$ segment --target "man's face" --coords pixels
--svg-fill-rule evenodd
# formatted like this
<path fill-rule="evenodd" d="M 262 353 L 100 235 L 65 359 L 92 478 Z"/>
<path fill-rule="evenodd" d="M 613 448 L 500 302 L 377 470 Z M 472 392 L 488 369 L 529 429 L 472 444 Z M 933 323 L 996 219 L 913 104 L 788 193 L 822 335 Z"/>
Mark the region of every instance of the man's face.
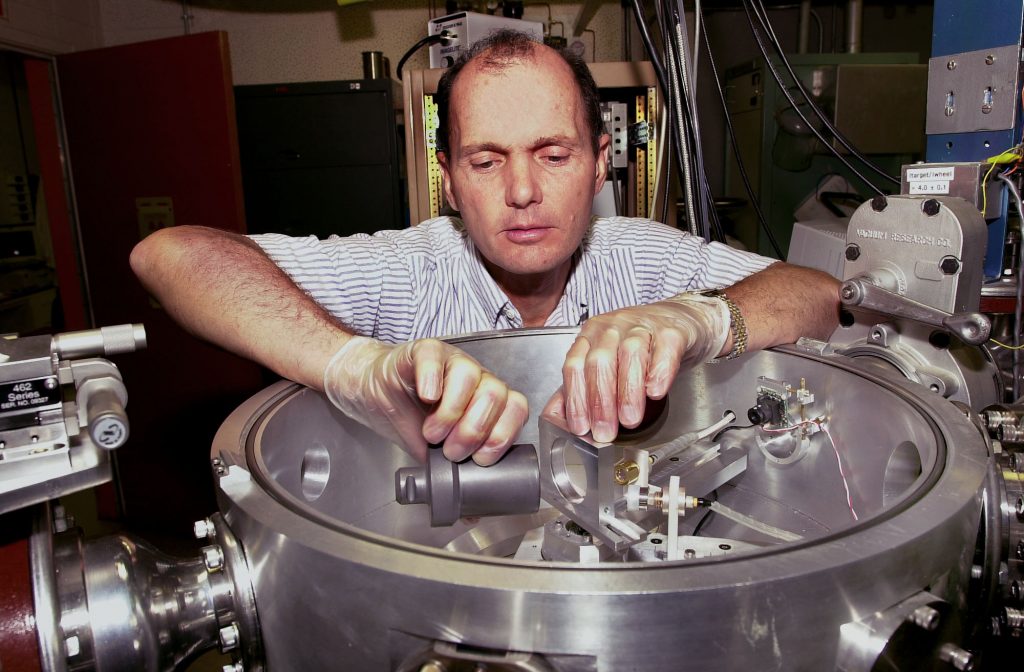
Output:
<path fill-rule="evenodd" d="M 605 181 L 607 137 L 603 135 L 599 152 L 595 155 L 574 80 L 568 67 L 553 51 L 537 49 L 532 58 L 497 69 L 481 69 L 476 62 L 467 65 L 452 88 L 450 107 L 449 154 L 439 154 L 447 201 L 459 211 L 471 237 L 498 282 L 512 282 L 525 276 L 548 275 L 565 269 L 588 228 L 594 196 Z"/>

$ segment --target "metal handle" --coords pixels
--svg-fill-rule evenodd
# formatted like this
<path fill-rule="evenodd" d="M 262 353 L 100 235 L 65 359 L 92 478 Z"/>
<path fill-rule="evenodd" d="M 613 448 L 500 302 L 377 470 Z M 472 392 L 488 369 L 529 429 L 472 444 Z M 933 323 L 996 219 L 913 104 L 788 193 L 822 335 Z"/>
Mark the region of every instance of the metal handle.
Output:
<path fill-rule="evenodd" d="M 124 324 L 115 326 L 58 334 L 52 338 L 52 350 L 62 359 L 75 359 L 94 356 L 108 356 L 135 351 L 146 347 L 146 334 L 142 324 Z"/>
<path fill-rule="evenodd" d="M 946 330 L 968 345 L 979 345 L 988 340 L 991 330 L 991 323 L 987 317 L 979 313 L 969 312 L 950 314 L 876 286 L 864 278 L 854 278 L 844 282 L 840 291 L 841 300 L 844 306 L 856 306 L 879 313 L 905 318 Z"/>

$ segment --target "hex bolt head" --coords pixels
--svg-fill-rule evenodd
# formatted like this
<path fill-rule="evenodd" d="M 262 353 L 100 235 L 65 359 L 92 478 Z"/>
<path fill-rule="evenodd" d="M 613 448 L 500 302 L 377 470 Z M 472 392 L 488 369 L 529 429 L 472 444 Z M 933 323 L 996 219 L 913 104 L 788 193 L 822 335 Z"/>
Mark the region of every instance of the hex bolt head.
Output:
<path fill-rule="evenodd" d="M 215 526 L 210 518 L 194 521 L 194 534 L 195 538 L 200 540 L 215 537 Z"/>
<path fill-rule="evenodd" d="M 871 201 L 871 205 L 872 209 L 876 212 L 880 212 L 885 210 L 887 206 L 887 198 L 883 195 L 876 195 Z"/>
<path fill-rule="evenodd" d="M 858 245 L 854 244 L 851 244 L 846 247 L 845 252 L 845 256 L 848 261 L 854 261 L 858 259 L 861 253 Z"/>
<path fill-rule="evenodd" d="M 922 209 L 925 214 L 930 217 L 937 215 L 941 209 L 941 205 L 936 199 L 926 199 L 922 205 Z"/>
<path fill-rule="evenodd" d="M 960 263 L 957 258 L 950 256 L 946 256 L 940 261 L 939 268 L 946 275 L 952 275 L 957 273 L 960 269 Z"/>
<path fill-rule="evenodd" d="M 914 610 L 910 616 L 910 621 L 916 625 L 926 630 L 931 631 L 935 630 L 938 626 L 941 619 L 941 615 L 937 610 L 928 605 L 924 605 Z"/>
<path fill-rule="evenodd" d="M 221 650 L 224 654 L 238 647 L 239 641 L 239 632 L 237 624 L 233 622 L 219 630 L 219 639 Z"/>
<path fill-rule="evenodd" d="M 206 568 L 210 571 L 217 571 L 223 568 L 224 564 L 224 554 L 222 548 L 215 544 L 201 548 L 202 557 Z"/>

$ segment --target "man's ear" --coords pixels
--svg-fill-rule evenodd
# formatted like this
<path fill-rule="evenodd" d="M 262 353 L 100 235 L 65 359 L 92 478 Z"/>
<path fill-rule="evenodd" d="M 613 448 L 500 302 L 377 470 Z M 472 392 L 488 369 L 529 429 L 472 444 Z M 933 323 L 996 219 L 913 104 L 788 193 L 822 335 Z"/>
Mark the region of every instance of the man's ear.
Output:
<path fill-rule="evenodd" d="M 611 136 L 608 134 L 602 134 L 599 139 L 595 170 L 595 177 L 594 194 L 596 195 L 603 187 L 607 177 L 607 173 L 609 166 L 609 151 Z"/>
<path fill-rule="evenodd" d="M 446 202 L 453 209 L 458 211 L 459 209 L 452 187 L 452 183 L 451 176 L 448 164 L 448 157 L 444 151 L 437 151 L 436 155 L 442 175 L 443 190 Z"/>

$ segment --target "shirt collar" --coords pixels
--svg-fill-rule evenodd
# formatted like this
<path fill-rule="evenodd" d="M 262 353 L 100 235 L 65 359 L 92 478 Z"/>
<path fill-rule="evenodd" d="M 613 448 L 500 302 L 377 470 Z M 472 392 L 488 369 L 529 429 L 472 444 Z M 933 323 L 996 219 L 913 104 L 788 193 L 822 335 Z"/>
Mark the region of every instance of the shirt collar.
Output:
<path fill-rule="evenodd" d="M 463 229 L 463 240 L 467 250 L 466 256 L 469 291 L 488 318 L 492 329 L 513 328 L 522 328 L 522 319 L 517 310 L 486 269 L 479 251 Z"/>

